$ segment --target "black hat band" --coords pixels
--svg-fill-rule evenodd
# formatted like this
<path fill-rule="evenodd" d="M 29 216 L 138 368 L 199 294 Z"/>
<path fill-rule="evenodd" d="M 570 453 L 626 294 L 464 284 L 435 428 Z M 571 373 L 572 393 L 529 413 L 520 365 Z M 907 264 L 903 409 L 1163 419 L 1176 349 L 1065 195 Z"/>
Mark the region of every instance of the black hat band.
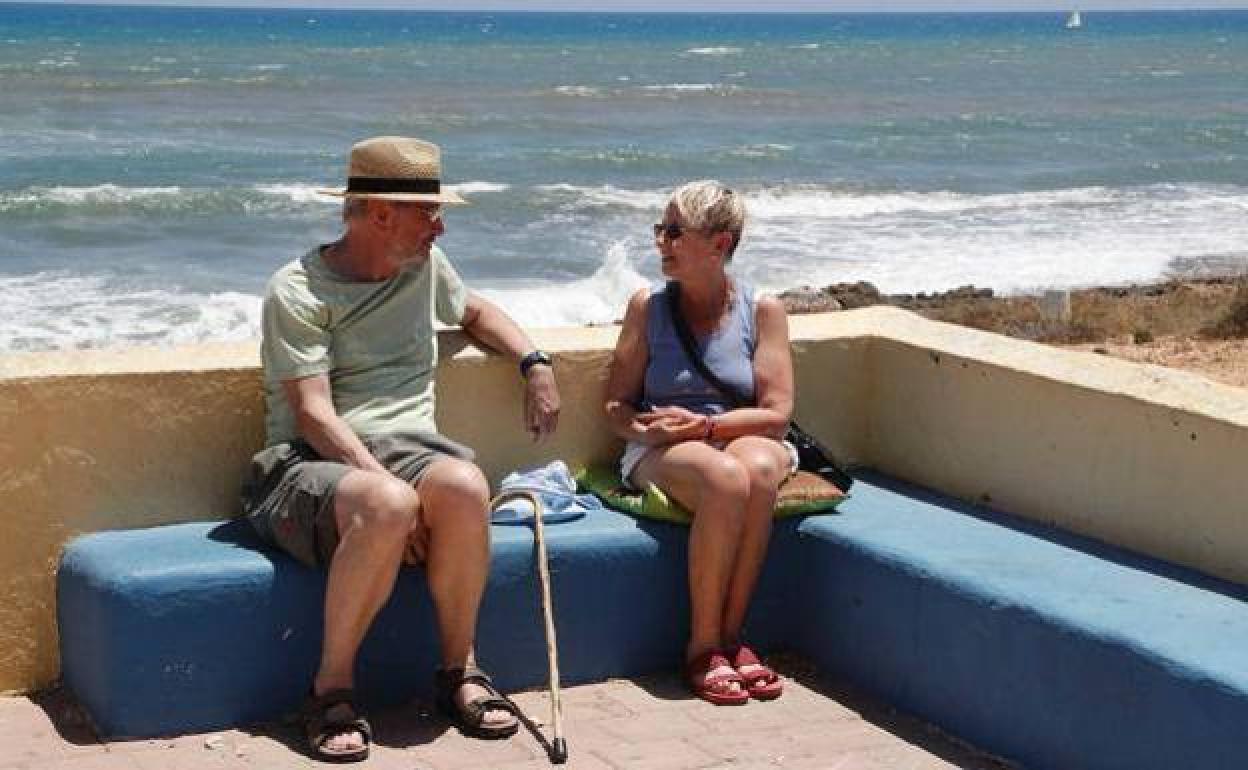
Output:
<path fill-rule="evenodd" d="M 440 179 L 404 179 L 369 177 L 353 177 L 348 177 L 347 193 L 403 193 L 436 194 L 440 193 Z"/>

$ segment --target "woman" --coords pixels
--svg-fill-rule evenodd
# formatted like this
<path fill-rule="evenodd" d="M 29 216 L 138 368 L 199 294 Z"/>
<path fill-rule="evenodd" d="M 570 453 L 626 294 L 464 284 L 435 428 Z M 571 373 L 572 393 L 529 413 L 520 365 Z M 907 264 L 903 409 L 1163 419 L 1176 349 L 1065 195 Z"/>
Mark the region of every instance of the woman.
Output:
<path fill-rule="evenodd" d="M 667 286 L 656 291 L 640 290 L 630 300 L 612 362 L 605 407 L 612 429 L 628 442 L 621 464 L 621 477 L 638 488 L 653 483 L 694 513 L 689 542 L 689 586 L 692 606 L 691 635 L 685 653 L 687 681 L 696 695 L 721 706 L 780 696 L 784 683 L 741 640 L 742 625 L 766 554 L 777 488 L 796 466 L 795 455 L 782 441 L 793 406 L 793 376 L 785 311 L 777 298 L 757 297 L 725 272 L 743 231 L 746 210 L 740 197 L 713 180 L 687 183 L 671 195 L 661 222 L 653 227 Z M 667 302 L 678 285 L 677 305 L 710 371 L 752 406 L 733 408 L 736 401 L 702 378 L 682 346 Z"/>

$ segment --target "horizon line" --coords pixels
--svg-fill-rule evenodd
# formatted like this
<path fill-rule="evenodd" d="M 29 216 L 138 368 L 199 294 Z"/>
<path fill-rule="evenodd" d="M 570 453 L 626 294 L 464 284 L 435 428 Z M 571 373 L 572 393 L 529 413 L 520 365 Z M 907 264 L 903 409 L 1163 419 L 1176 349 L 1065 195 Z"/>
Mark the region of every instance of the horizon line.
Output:
<path fill-rule="evenodd" d="M 156 0 L 149 2 L 130 0 L 0 0 L 0 5 L 27 5 L 57 7 L 97 7 L 235 10 L 346 11 L 531 14 L 536 13 L 591 14 L 622 14 L 773 15 L 883 15 L 918 14 L 1066 14 L 1076 10 L 1083 14 L 1092 13 L 1103 14 L 1165 12 L 1248 12 L 1248 2 L 1241 6 L 1176 5 L 1170 6 L 1144 5 L 1136 7 L 1107 7 L 1073 3 L 1059 7 L 982 8 L 948 7 L 912 7 L 879 9 L 866 6 L 837 9 L 782 8 L 778 10 L 769 8 L 712 9 L 694 8 L 623 8 L 611 6 L 583 7 L 532 6 L 517 8 L 485 4 L 481 7 L 404 6 L 391 4 L 364 4 L 333 0 L 318 4 L 306 4 L 298 2 L 257 5 L 243 5 L 227 0 L 214 0 L 183 2 L 175 0 Z"/>

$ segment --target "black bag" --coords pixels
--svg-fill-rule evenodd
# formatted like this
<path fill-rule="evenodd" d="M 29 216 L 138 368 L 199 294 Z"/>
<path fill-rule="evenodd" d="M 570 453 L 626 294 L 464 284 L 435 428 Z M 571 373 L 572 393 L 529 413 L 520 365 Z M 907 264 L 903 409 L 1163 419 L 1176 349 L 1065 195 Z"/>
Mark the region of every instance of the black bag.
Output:
<path fill-rule="evenodd" d="M 826 448 L 810 434 L 803 430 L 794 420 L 790 420 L 784 440 L 792 444 L 797 449 L 799 469 L 813 473 L 838 487 L 843 492 L 847 494 L 854 481 L 847 472 L 840 468 Z M 752 406 L 733 389 L 724 384 L 707 366 L 698 351 L 692 335 L 679 308 L 680 286 L 675 282 L 669 282 L 666 289 L 669 310 L 679 339 L 686 355 L 705 380 L 727 397 L 737 407 Z"/>

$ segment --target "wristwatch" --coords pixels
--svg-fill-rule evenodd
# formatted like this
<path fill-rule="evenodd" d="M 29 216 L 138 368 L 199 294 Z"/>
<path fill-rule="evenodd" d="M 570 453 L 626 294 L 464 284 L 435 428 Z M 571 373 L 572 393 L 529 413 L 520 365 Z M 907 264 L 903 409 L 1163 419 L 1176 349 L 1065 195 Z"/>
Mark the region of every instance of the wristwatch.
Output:
<path fill-rule="evenodd" d="M 539 349 L 535 349 L 523 357 L 519 363 L 519 367 L 522 377 L 527 377 L 531 368 L 536 365 L 540 364 L 548 366 L 552 366 L 553 362 L 549 354 Z"/>

